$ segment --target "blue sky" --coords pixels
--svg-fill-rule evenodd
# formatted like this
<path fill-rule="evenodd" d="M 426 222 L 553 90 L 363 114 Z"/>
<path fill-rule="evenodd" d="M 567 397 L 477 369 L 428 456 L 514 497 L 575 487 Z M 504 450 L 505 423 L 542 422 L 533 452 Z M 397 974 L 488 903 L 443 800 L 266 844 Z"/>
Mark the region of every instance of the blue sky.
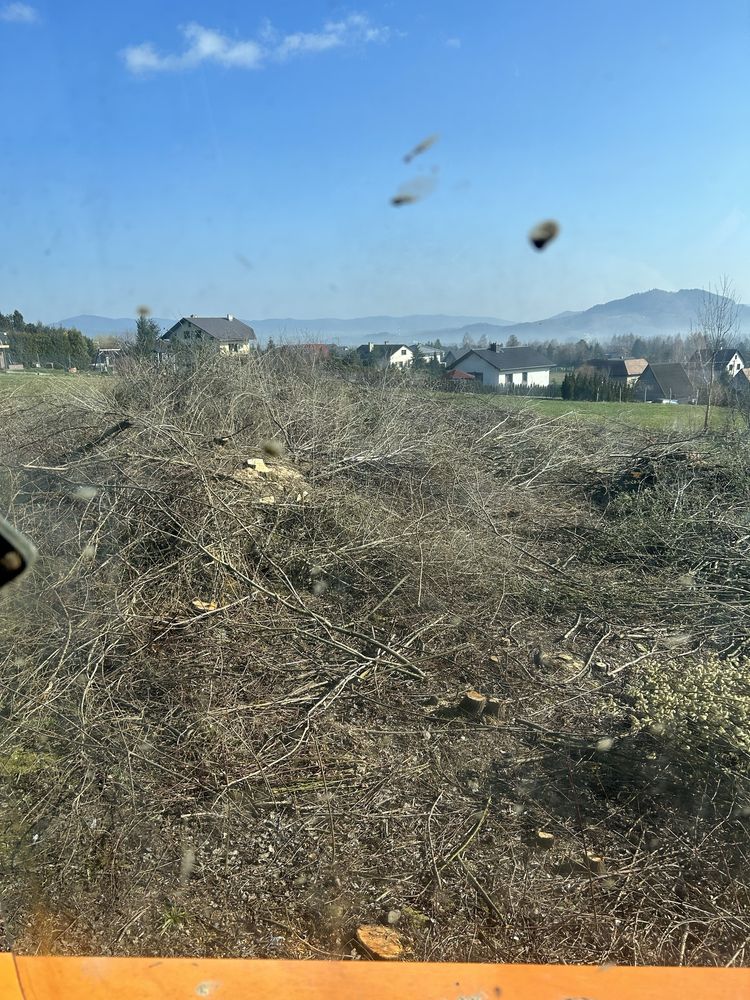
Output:
<path fill-rule="evenodd" d="M 28 318 L 56 319 L 83 312 L 130 316 L 142 302 L 159 315 L 234 313 L 248 318 L 448 312 L 530 319 L 651 288 L 698 287 L 728 273 L 747 302 L 750 297 L 750 2 L 746 0 L 572 0 L 375 1 L 355 6 L 313 0 L 107 3 L 77 0 L 12 3 L 0 0 L 2 154 L 0 158 L 0 312 L 19 307 Z M 530 249 L 525 236 L 535 221 L 558 218 L 562 235 L 541 254 Z M 435 187 L 416 203 L 396 208 L 389 201 L 401 185 L 419 177 Z M 402 155 L 432 132 L 440 141 L 407 166 Z"/>

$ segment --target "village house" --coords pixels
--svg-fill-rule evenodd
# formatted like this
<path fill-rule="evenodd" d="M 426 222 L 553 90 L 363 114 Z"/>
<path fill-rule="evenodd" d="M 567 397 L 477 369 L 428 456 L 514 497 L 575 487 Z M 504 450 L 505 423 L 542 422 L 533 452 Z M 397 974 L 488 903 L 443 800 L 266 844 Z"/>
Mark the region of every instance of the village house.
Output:
<path fill-rule="evenodd" d="M 10 349 L 7 336 L 6 334 L 0 334 L 0 371 L 8 371 L 8 353 Z"/>
<path fill-rule="evenodd" d="M 413 344 L 410 348 L 414 356 L 420 355 L 426 362 L 434 361 L 440 364 L 444 364 L 444 352 L 442 348 L 437 348 L 432 346 L 417 344 Z"/>
<path fill-rule="evenodd" d="M 414 355 L 412 348 L 402 344 L 392 345 L 387 343 L 380 345 L 370 343 L 357 347 L 357 355 L 363 364 L 380 368 L 395 367 L 402 369 L 409 367 L 413 363 Z"/>
<path fill-rule="evenodd" d="M 471 348 L 465 347 L 453 347 L 446 350 L 443 356 L 443 363 L 448 367 L 452 366 L 452 365 L 466 355 Z"/>
<path fill-rule="evenodd" d="M 746 361 L 737 349 L 729 347 L 718 350 L 712 353 L 707 351 L 695 351 L 688 361 L 693 368 L 703 369 L 706 377 L 710 376 L 710 369 L 713 368 L 715 378 L 724 375 L 732 378 L 746 366 Z"/>
<path fill-rule="evenodd" d="M 578 370 L 588 368 L 593 369 L 609 380 L 621 383 L 628 386 L 633 386 L 648 366 L 648 361 L 643 358 L 629 358 L 619 357 L 617 358 L 595 358 L 587 360 L 578 366 Z"/>
<path fill-rule="evenodd" d="M 697 403 L 697 392 L 690 379 L 683 365 L 676 363 L 657 363 L 649 364 L 636 383 L 635 390 L 637 398 L 645 402 L 662 403 Z"/>
<path fill-rule="evenodd" d="M 459 371 L 472 375 L 476 383 L 501 389 L 510 389 L 514 387 L 547 387 L 550 383 L 550 371 L 553 365 L 545 356 L 535 349 L 521 346 L 517 347 L 503 348 L 494 343 L 487 349 L 470 349 L 457 360 L 447 366 L 449 372 Z"/>
<path fill-rule="evenodd" d="M 182 318 L 157 339 L 155 350 L 158 361 L 174 360 L 175 355 L 181 350 L 189 349 L 193 351 L 206 350 L 211 352 L 232 355 L 246 354 L 257 345 L 257 339 L 253 329 L 230 314 L 222 317 L 200 317 L 193 315 Z"/>

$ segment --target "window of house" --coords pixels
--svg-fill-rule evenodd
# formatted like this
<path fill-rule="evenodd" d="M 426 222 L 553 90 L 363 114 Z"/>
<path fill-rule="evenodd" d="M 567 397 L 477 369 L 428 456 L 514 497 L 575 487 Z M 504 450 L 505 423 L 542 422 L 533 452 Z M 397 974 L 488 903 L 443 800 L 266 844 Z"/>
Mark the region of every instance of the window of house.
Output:
<path fill-rule="evenodd" d="M 405 355 L 407 354 L 407 350 L 404 348 L 402 348 L 401 351 L 401 355 Z"/>
<path fill-rule="evenodd" d="M 524 384 L 528 383 L 528 371 L 527 373 L 526 371 L 522 373 L 522 381 Z"/>
<path fill-rule="evenodd" d="M 239 349 L 239 345 L 236 343 L 230 343 L 229 346 L 229 352 L 232 353 L 237 353 Z"/>
<path fill-rule="evenodd" d="M 513 375 L 512 373 L 508 373 L 506 374 L 505 375 L 505 385 L 509 385 L 513 383 Z"/>

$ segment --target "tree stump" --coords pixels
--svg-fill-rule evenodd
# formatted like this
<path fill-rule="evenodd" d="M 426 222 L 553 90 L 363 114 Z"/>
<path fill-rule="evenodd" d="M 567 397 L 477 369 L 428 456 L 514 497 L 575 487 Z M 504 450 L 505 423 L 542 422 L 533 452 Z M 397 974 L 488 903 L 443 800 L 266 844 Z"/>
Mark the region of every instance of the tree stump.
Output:
<path fill-rule="evenodd" d="M 588 870 L 593 874 L 598 875 L 602 875 L 606 874 L 606 866 L 603 858 L 590 851 L 587 851 L 585 857 L 585 864 Z"/>
<path fill-rule="evenodd" d="M 357 929 L 356 936 L 359 943 L 369 954 L 382 960 L 393 960 L 399 958 L 404 950 L 399 937 L 394 930 L 378 925 L 362 925 Z"/>
<path fill-rule="evenodd" d="M 554 847 L 555 839 L 554 835 L 549 832 L 541 830 L 537 830 L 535 835 L 534 842 L 537 849 L 544 851 L 550 850 Z"/>
<path fill-rule="evenodd" d="M 485 705 L 483 713 L 484 716 L 495 719 L 499 719 L 502 711 L 502 703 L 500 700 L 493 698 L 488 698 Z"/>
<path fill-rule="evenodd" d="M 487 701 L 486 697 L 480 693 L 474 690 L 469 690 L 464 695 L 459 705 L 459 709 L 468 716 L 474 718 L 480 718 L 486 706 Z"/>

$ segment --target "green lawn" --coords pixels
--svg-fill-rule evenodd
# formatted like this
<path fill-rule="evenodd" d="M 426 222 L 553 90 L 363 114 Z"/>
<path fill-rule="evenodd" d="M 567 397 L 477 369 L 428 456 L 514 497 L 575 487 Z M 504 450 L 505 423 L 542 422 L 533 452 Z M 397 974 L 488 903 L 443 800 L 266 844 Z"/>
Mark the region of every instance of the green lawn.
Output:
<path fill-rule="evenodd" d="M 106 377 L 94 373 L 90 374 L 72 373 L 50 370 L 30 370 L 22 372 L 12 372 L 0 374 L 0 398 L 6 397 L 12 394 L 31 395 L 42 391 L 59 390 L 68 391 L 74 387 L 79 387 L 84 384 L 95 384 Z"/>
<path fill-rule="evenodd" d="M 704 408 L 696 406 L 642 403 L 590 402 L 511 396 L 466 393 L 456 394 L 449 398 L 459 399 L 469 405 L 507 406 L 536 409 L 540 414 L 549 417 L 558 417 L 570 413 L 579 414 L 587 419 L 617 422 L 622 424 L 661 431 L 698 432 L 703 428 Z M 712 410 L 711 428 L 715 430 L 725 426 L 731 417 L 730 410 L 716 407 Z"/>

